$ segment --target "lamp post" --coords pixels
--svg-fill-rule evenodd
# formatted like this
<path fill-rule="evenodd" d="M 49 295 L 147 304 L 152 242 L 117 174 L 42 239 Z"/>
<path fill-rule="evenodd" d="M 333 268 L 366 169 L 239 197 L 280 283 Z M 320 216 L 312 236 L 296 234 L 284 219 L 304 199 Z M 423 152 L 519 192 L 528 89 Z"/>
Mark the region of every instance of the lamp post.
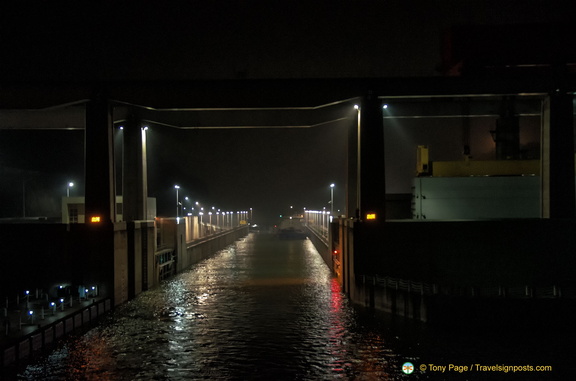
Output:
<path fill-rule="evenodd" d="M 67 197 L 70 197 L 70 190 L 74 185 L 74 183 L 73 182 L 69 182 L 67 188 Z"/>
<path fill-rule="evenodd" d="M 335 184 L 333 183 L 331 184 L 330 185 L 330 213 L 333 214 L 333 196 Z"/>
<path fill-rule="evenodd" d="M 180 188 L 180 186 L 179 185 L 175 185 L 174 187 L 176 191 L 176 218 L 180 217 L 179 216 L 179 199 L 178 192 Z"/>

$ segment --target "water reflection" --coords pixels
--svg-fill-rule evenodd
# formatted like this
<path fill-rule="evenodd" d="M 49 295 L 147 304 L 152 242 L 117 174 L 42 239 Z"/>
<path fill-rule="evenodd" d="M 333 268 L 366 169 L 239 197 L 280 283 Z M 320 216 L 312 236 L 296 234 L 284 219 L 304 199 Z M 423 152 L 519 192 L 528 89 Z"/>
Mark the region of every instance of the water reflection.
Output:
<path fill-rule="evenodd" d="M 320 380 L 343 379 L 370 380 L 401 379 L 404 375 L 399 371 L 404 358 L 398 355 L 385 338 L 388 327 L 370 326 L 350 305 L 310 241 L 278 241 L 273 236 L 252 234 L 241 241 L 170 280 L 157 289 L 144 293 L 119 308 L 97 327 L 80 337 L 69 339 L 58 346 L 50 355 L 27 367 L 21 374 L 23 379 L 82 380 L 145 380 L 160 379 L 183 380 L 271 380 Z M 417 379 L 416 375 L 410 375 L 411 380 Z"/>

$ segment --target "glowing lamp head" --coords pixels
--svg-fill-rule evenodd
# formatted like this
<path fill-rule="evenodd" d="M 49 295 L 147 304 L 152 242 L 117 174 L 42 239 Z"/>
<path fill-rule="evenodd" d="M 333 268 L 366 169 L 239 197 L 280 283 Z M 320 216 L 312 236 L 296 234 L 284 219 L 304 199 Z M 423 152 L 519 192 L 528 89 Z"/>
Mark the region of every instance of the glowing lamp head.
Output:
<path fill-rule="evenodd" d="M 367 213 L 366 216 L 366 220 L 376 220 L 376 213 Z"/>
<path fill-rule="evenodd" d="M 90 220 L 91 223 L 100 223 L 101 221 L 101 217 L 99 216 L 92 216 Z"/>

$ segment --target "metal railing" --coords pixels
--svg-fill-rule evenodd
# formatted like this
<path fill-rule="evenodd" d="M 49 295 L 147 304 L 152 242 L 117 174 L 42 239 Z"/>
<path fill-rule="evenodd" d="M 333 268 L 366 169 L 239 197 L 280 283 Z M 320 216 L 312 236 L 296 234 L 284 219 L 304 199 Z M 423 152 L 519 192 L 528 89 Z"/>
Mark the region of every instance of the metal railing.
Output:
<path fill-rule="evenodd" d="M 386 288 L 424 295 L 439 295 L 469 297 L 496 298 L 531 299 L 554 299 L 558 298 L 569 299 L 576 299 L 576 285 L 562 287 L 555 285 L 536 286 L 532 285 L 506 286 L 455 286 L 434 284 L 384 276 L 379 276 L 361 275 L 359 278 L 363 284 L 370 284 L 376 287 Z"/>

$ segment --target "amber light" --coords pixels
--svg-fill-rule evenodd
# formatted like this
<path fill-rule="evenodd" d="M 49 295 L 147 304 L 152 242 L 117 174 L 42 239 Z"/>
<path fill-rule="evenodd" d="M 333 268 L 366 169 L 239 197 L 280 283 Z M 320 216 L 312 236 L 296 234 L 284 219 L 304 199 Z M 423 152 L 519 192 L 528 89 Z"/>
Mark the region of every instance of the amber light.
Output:
<path fill-rule="evenodd" d="M 97 223 L 101 222 L 101 217 L 99 216 L 92 216 L 90 221 L 93 223 Z"/>
<path fill-rule="evenodd" d="M 369 213 L 366 215 L 366 219 L 369 220 L 376 220 L 376 213 Z"/>

